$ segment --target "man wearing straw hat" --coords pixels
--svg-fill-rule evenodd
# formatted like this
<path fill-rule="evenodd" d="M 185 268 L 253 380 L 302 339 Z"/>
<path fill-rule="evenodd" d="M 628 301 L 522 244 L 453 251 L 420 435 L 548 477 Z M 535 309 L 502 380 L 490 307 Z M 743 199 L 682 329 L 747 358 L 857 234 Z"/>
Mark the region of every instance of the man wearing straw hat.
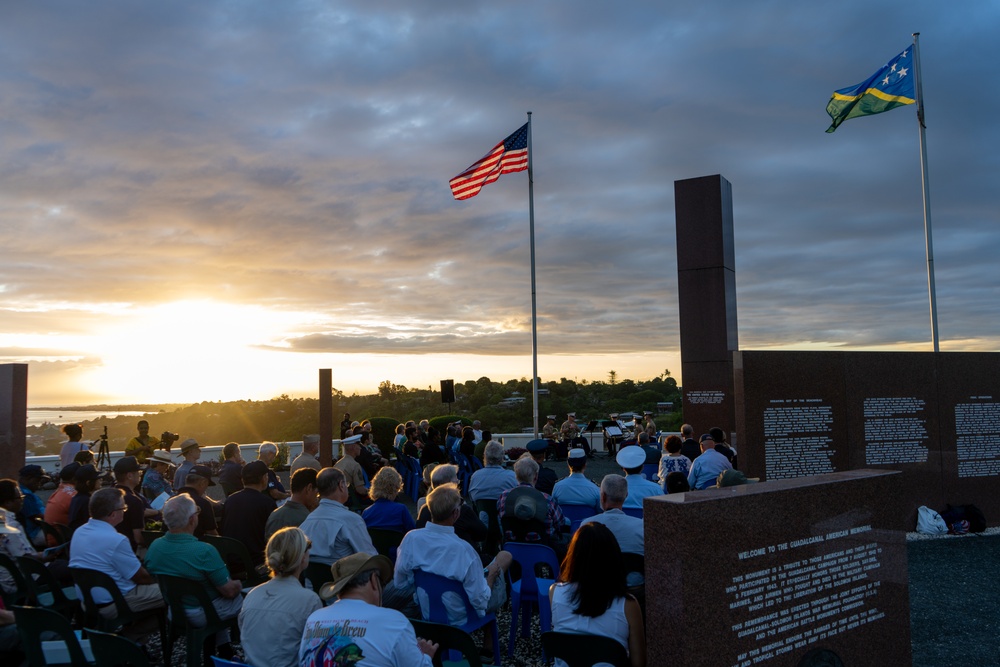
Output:
<path fill-rule="evenodd" d="M 299 660 L 302 667 L 323 667 L 329 665 L 351 664 L 360 660 L 373 667 L 430 667 L 439 644 L 417 637 L 408 619 L 400 612 L 382 607 L 383 590 L 393 577 L 392 564 L 386 556 L 357 553 L 337 560 L 331 567 L 333 581 L 322 586 L 319 596 L 325 600 L 337 599 L 332 604 L 312 613 L 306 621 L 300 646 Z"/>
<path fill-rule="evenodd" d="M 170 453 L 164 450 L 156 450 L 148 459 L 149 467 L 143 476 L 141 487 L 143 495 L 150 500 L 154 500 L 164 493 L 171 497 L 174 492 L 170 483 L 166 478 L 166 473 L 174 465 Z"/>

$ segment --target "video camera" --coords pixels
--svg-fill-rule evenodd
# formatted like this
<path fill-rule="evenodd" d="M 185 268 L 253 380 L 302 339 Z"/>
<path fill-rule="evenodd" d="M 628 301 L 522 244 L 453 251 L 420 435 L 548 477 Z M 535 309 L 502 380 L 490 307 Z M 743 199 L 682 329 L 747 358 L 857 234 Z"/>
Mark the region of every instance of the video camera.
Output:
<path fill-rule="evenodd" d="M 179 439 L 179 434 L 166 431 L 160 435 L 161 446 L 163 446 L 165 450 L 169 452 L 173 443 L 177 442 Z"/>

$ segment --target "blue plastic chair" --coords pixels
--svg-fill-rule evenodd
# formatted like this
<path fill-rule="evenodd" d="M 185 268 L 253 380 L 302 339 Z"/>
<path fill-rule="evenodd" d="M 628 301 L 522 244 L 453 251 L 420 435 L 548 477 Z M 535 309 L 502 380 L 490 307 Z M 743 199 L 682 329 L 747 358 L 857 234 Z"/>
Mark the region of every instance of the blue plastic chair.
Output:
<path fill-rule="evenodd" d="M 518 615 L 520 612 L 522 625 L 522 637 L 530 636 L 530 619 L 533 609 L 537 605 L 539 612 L 540 629 L 543 633 L 551 630 L 551 608 L 548 596 L 549 588 L 559 576 L 559 562 L 553 549 L 545 545 L 530 543 L 506 542 L 504 548 L 521 567 L 521 580 L 510 582 L 511 596 L 511 615 L 508 656 L 513 654 Z M 540 564 L 546 564 L 551 568 L 553 579 L 544 579 L 537 576 L 535 567 Z"/>
<path fill-rule="evenodd" d="M 656 482 L 658 481 L 659 463 L 646 463 L 643 467 L 641 474 L 649 480 L 649 481 Z"/>
<path fill-rule="evenodd" d="M 217 656 L 211 656 L 214 667 L 251 667 L 246 663 L 232 661 L 223 659 Z"/>
<path fill-rule="evenodd" d="M 472 472 L 472 466 L 468 458 L 460 452 L 455 452 L 455 463 L 458 467 L 458 472 L 461 494 L 464 497 L 468 497 L 468 489 Z"/>
<path fill-rule="evenodd" d="M 410 486 L 408 494 L 415 504 L 419 497 L 420 485 L 422 481 L 422 470 L 418 459 L 407 455 L 406 460 L 409 467 L 409 476 Z"/>
<path fill-rule="evenodd" d="M 585 519 L 589 518 L 598 514 L 599 512 L 591 506 L 566 504 L 559 503 L 559 506 L 562 511 L 564 516 L 570 520 L 571 524 L 571 533 L 575 533 Z"/>
<path fill-rule="evenodd" d="M 478 613 L 472 606 L 461 582 L 450 579 L 436 574 L 414 570 L 414 581 L 416 589 L 423 589 L 428 597 L 428 610 L 423 620 L 449 625 L 453 625 L 448 617 L 447 610 L 443 601 L 444 594 L 449 592 L 459 596 L 466 608 L 466 622 L 456 627 L 468 633 L 486 626 L 491 626 L 493 637 L 493 651 L 495 661 L 499 660 L 500 652 L 497 620 L 495 614 L 487 613 L 483 617 L 479 617 Z"/>
<path fill-rule="evenodd" d="M 401 449 L 395 447 L 396 457 L 392 464 L 394 468 L 399 474 L 403 481 L 403 493 L 408 496 L 410 495 L 412 480 L 410 473 L 410 465 Z"/>
<path fill-rule="evenodd" d="M 643 509 L 641 508 L 623 507 L 622 510 L 626 515 L 643 519 Z"/>

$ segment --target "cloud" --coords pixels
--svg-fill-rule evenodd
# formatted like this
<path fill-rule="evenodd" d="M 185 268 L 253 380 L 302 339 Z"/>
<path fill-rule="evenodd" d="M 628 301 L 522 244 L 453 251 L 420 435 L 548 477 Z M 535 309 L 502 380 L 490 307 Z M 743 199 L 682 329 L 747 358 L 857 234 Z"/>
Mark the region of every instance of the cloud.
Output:
<path fill-rule="evenodd" d="M 1000 302 L 990 295 L 1000 276 L 995 260 L 997 145 L 1000 131 L 991 117 L 1000 95 L 980 71 L 993 49 L 996 6 L 912 7 L 902 15 L 896 2 L 854 2 L 827 7 L 770 2 L 741 6 L 716 0 L 698 3 L 632 3 L 625 7 L 585 0 L 571 5 L 432 3 L 165 3 L 33 3 L 0 9 L 0 86 L 0 303 L 9 335 L 80 336 L 99 327 L 99 316 L 73 311 L 73 304 L 116 304 L 124 310 L 194 298 L 316 314 L 317 326 L 288 332 L 269 347 L 293 352 L 522 354 L 530 329 L 527 175 L 507 175 L 468 202 L 453 202 L 446 182 L 520 125 L 531 109 L 540 347 L 565 356 L 678 349 L 673 181 L 719 172 L 733 183 L 740 341 L 746 347 L 822 342 L 845 346 L 924 345 L 929 338 L 919 158 L 914 107 L 849 122 L 829 136 L 824 108 L 832 90 L 859 82 L 910 42 L 914 25 L 930 28 L 921 36 L 937 284 L 942 337 L 965 350 L 993 346 Z M 369 323 L 347 332 L 328 323 Z"/>

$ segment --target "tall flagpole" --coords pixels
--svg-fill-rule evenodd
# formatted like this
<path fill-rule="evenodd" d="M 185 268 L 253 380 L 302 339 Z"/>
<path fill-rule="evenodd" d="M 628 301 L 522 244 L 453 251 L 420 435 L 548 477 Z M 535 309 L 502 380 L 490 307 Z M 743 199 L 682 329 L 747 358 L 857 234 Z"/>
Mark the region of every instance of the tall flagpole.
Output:
<path fill-rule="evenodd" d="M 919 60 L 919 33 L 913 33 L 913 56 L 919 137 L 921 157 L 921 170 L 926 251 L 932 339 L 934 353 L 939 351 L 938 321 L 934 272 L 930 206 L 929 201 L 929 191 L 924 108 L 923 103 L 921 74 Z M 529 156 L 529 174 L 530 172 L 530 154 Z"/>
<path fill-rule="evenodd" d="M 528 111 L 528 131 L 527 135 L 528 153 L 529 210 L 530 262 L 531 296 L 532 362 L 533 431 L 535 440 L 539 437 L 538 376 L 537 357 L 537 316 L 535 262 L 534 209 L 533 202 L 533 171 L 532 166 L 533 152 L 531 143 L 531 118 L 532 112 Z"/>

